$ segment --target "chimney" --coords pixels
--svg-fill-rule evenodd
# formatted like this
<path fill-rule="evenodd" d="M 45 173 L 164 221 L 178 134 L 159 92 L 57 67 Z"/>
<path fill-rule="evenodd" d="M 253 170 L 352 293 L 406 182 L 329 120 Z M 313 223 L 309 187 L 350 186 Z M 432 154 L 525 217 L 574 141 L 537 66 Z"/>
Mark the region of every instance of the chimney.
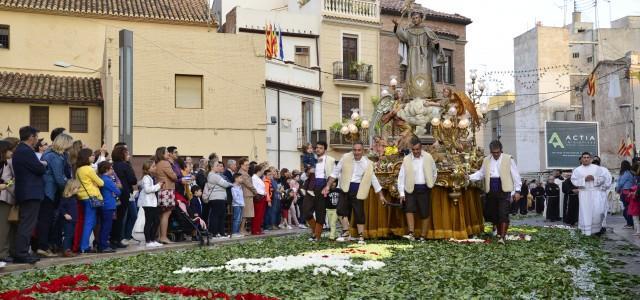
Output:
<path fill-rule="evenodd" d="M 572 14 L 572 22 L 573 24 L 580 23 L 581 21 L 581 12 L 577 11 L 574 11 Z"/>

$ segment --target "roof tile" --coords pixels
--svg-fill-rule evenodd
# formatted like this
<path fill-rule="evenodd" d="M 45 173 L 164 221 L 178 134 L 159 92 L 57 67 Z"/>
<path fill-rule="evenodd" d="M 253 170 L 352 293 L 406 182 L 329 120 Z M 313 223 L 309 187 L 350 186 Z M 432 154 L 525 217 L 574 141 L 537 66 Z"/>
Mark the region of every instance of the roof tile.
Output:
<path fill-rule="evenodd" d="M 452 14 L 435 11 L 421 6 L 427 17 L 431 17 L 444 19 L 449 20 L 467 25 L 471 23 L 471 19 L 458 14 Z M 381 0 L 381 7 L 382 13 L 390 13 L 399 15 L 404 4 L 404 0 Z"/>
<path fill-rule="evenodd" d="M 101 82 L 99 78 L 81 77 L 56 76 L 47 74 L 31 74 L 7 72 L 0 72 L 0 100 L 27 101 L 38 101 L 72 103 L 82 103 L 91 104 L 102 103 L 103 100 L 101 88 Z"/>
<path fill-rule="evenodd" d="M 181 23 L 206 24 L 211 21 L 211 16 L 208 8 L 208 4 L 206 0 L 43 0 L 39 1 L 33 0 L 0 0 L 0 10 L 5 9 L 15 9 L 53 13 L 57 13 L 87 16 L 115 16 L 115 17 L 177 22 Z"/>

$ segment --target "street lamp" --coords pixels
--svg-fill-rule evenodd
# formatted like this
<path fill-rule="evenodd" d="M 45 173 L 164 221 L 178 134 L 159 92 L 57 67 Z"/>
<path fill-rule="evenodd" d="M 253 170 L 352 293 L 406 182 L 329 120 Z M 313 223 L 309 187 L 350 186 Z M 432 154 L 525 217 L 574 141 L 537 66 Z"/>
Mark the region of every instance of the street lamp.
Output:
<path fill-rule="evenodd" d="M 484 79 L 478 79 L 477 73 L 477 69 L 470 69 L 470 76 L 471 82 L 466 84 L 466 91 L 469 97 L 478 111 L 482 116 L 483 121 L 486 125 L 486 115 L 488 111 L 488 103 L 481 103 L 481 98 L 486 88 L 485 81 Z M 476 146 L 476 130 L 475 126 L 471 126 L 473 138 L 473 145 Z"/>
<path fill-rule="evenodd" d="M 99 70 L 81 66 L 74 65 L 70 63 L 63 61 L 56 61 L 55 63 L 54 61 L 54 66 L 64 68 L 68 68 L 73 67 L 88 70 L 96 72 L 100 72 Z"/>

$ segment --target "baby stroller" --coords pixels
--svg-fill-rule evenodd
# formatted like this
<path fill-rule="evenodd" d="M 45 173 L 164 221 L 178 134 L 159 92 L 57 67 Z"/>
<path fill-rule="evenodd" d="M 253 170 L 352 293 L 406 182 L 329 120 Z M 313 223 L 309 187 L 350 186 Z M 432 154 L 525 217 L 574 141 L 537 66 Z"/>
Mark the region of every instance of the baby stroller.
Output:
<path fill-rule="evenodd" d="M 176 201 L 176 205 L 172 211 L 169 220 L 168 237 L 171 241 L 176 242 L 185 241 L 185 235 L 190 235 L 200 242 L 201 247 L 206 242 L 209 246 L 209 233 L 205 222 L 200 217 L 192 218 L 191 217 L 186 204 L 181 201 Z"/>

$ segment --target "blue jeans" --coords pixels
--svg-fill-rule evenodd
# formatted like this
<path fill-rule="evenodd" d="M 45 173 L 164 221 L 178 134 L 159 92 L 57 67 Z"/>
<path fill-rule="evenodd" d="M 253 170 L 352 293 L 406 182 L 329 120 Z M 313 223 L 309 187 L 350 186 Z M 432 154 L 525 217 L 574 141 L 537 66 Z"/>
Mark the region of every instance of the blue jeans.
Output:
<path fill-rule="evenodd" d="M 272 206 L 270 211 L 271 215 L 270 219 L 272 223 L 267 225 L 279 226 L 280 222 L 281 206 L 280 202 L 280 198 L 281 197 L 277 196 L 272 200 Z"/>
<path fill-rule="evenodd" d="M 89 241 L 90 243 L 90 237 L 94 227 L 96 224 L 96 209 L 91 206 L 88 200 L 80 201 L 84 207 L 85 214 L 84 215 L 84 221 L 81 241 L 80 244 L 80 251 L 86 251 L 90 250 Z"/>
<path fill-rule="evenodd" d="M 240 229 L 240 226 L 242 218 L 242 212 L 244 207 L 242 206 L 233 206 L 233 213 L 232 232 L 234 234 L 238 234 Z"/>
<path fill-rule="evenodd" d="M 98 246 L 100 250 L 106 249 L 106 248 L 110 247 L 109 239 L 111 232 L 113 221 L 113 216 L 116 209 L 106 209 L 102 208 L 99 210 L 100 218 L 100 233 L 99 242 Z"/>
<path fill-rule="evenodd" d="M 137 206 L 136 201 L 128 201 L 128 209 L 126 213 L 124 230 L 124 234 L 123 235 L 124 239 L 130 240 L 133 239 L 132 234 L 133 228 L 137 219 L 138 210 Z"/>
<path fill-rule="evenodd" d="M 63 235 L 63 248 L 66 252 L 66 250 L 71 250 L 72 248 L 74 232 L 76 221 L 74 220 L 68 221 L 65 219 L 63 225 L 64 234 Z M 60 218 L 64 219 L 64 217 L 60 214 Z"/>

